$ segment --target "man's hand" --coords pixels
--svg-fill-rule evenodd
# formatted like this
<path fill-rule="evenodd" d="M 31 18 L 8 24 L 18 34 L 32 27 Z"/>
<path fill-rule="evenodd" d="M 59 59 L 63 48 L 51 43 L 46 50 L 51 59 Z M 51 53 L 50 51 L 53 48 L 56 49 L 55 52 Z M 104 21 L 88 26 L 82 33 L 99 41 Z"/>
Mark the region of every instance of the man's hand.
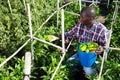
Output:
<path fill-rule="evenodd" d="M 102 46 L 99 46 L 97 51 L 96 52 L 97 55 L 102 54 L 102 53 L 104 50 Z"/>
<path fill-rule="evenodd" d="M 101 23 L 103 23 L 108 19 L 106 17 L 102 16 L 98 16 L 96 20 Z"/>
<path fill-rule="evenodd" d="M 49 35 L 51 36 L 51 38 L 50 42 L 52 42 L 56 40 L 59 40 L 59 37 L 53 35 Z"/>

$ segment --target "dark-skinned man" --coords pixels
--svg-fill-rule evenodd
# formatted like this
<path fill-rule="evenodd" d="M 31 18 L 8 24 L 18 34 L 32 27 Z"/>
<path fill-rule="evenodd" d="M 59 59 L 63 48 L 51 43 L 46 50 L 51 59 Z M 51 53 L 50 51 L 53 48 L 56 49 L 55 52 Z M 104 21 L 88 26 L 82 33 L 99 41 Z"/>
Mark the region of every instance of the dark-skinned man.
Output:
<path fill-rule="evenodd" d="M 96 22 L 95 17 L 96 17 L 96 13 L 94 8 L 92 7 L 85 7 L 84 9 L 83 7 L 80 13 L 80 20 L 78 22 L 70 31 L 66 32 L 65 33 L 65 39 L 69 39 L 75 37 L 77 37 L 78 41 L 79 46 L 80 45 L 84 43 L 93 42 L 97 43 L 99 45 L 98 50 L 90 54 L 94 55 L 93 57 L 89 59 L 89 57 L 87 56 L 85 57 L 84 55 L 80 55 L 84 53 L 84 52 L 80 51 L 82 52 L 77 52 L 71 57 L 67 60 L 67 65 L 69 68 L 71 72 L 73 72 L 78 69 L 79 71 L 79 69 L 83 69 L 83 71 L 84 71 L 86 75 L 93 76 L 93 74 L 94 74 L 96 70 L 94 65 L 97 58 L 97 54 L 98 55 L 102 54 L 104 49 L 103 50 L 103 46 L 105 46 L 107 41 L 107 34 L 108 30 L 107 29 L 102 23 L 98 22 Z M 60 37 L 52 36 L 54 38 L 50 41 L 53 41 L 61 39 Z M 85 65 L 90 63 L 89 62 L 89 61 L 92 59 L 94 59 L 90 65 Z M 84 59 L 84 61 L 80 60 L 83 59 Z M 81 67 L 83 68 L 78 68 Z M 89 54 L 88 52 L 87 54 Z M 85 61 L 87 62 L 84 62 Z"/>

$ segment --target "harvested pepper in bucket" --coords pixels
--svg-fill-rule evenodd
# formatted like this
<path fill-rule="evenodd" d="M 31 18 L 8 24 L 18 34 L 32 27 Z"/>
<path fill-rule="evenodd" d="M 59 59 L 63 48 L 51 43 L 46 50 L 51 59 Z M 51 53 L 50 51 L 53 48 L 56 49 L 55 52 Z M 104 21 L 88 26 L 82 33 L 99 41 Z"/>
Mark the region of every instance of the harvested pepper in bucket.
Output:
<path fill-rule="evenodd" d="M 85 44 L 84 43 L 79 46 L 79 50 L 85 52 L 95 52 L 93 51 L 97 50 L 98 46 L 98 44 L 94 42 L 87 42 L 89 43 Z"/>
<path fill-rule="evenodd" d="M 84 52 L 85 50 L 86 52 L 87 46 L 86 44 L 85 44 L 81 44 L 79 47 L 80 50 Z"/>
<path fill-rule="evenodd" d="M 91 51 L 94 51 L 98 49 L 98 44 L 94 42 L 88 42 L 87 47 L 88 45 L 88 49 Z"/>

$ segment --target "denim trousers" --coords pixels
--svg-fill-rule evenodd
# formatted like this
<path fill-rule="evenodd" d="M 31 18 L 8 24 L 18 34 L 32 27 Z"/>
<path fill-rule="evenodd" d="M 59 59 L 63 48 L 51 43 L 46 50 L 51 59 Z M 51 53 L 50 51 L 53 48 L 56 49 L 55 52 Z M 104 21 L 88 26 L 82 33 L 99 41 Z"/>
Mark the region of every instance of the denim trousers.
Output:
<path fill-rule="evenodd" d="M 79 59 L 81 58 L 79 57 L 78 53 L 75 54 L 67 60 L 66 64 L 70 71 L 70 72 L 74 72 L 73 71 L 81 69 L 81 68 L 78 67 L 82 67 L 82 68 L 86 75 L 88 75 L 92 77 L 93 77 L 95 72 L 96 72 L 96 70 L 95 66 L 88 67 L 82 66 Z"/>

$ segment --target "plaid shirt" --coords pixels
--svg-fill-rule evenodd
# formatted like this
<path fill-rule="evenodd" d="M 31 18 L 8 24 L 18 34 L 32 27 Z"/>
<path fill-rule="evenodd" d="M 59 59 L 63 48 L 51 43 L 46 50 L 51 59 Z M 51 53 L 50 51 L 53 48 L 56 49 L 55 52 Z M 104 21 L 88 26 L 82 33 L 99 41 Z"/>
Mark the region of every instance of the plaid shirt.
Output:
<path fill-rule="evenodd" d="M 71 30 L 65 33 L 65 39 L 74 37 L 75 35 L 78 39 L 78 43 L 81 43 L 79 44 L 83 43 L 92 42 L 96 42 L 100 45 L 105 46 L 107 41 L 107 34 L 108 30 L 107 29 L 103 24 L 96 22 L 94 22 L 94 23 L 90 30 L 88 30 L 86 26 L 85 26 L 79 22 L 71 29 Z"/>

